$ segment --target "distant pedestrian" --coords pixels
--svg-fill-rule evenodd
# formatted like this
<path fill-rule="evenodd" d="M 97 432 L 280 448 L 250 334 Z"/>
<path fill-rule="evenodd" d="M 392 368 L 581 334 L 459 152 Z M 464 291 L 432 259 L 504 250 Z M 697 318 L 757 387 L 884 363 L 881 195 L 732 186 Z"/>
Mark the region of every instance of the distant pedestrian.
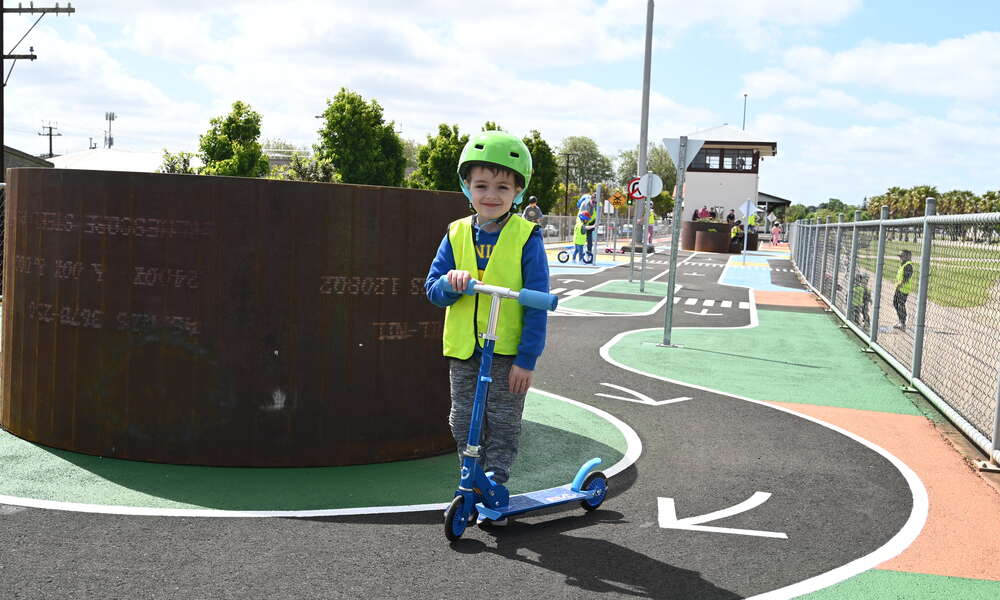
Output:
<path fill-rule="evenodd" d="M 739 251 L 742 249 L 743 239 L 743 232 L 742 221 L 737 220 L 730 231 L 731 237 L 731 246 L 736 249 L 732 251 Z"/>
<path fill-rule="evenodd" d="M 895 283 L 896 287 L 893 299 L 893 305 L 897 313 L 898 323 L 894 327 L 900 330 L 905 330 L 907 317 L 906 303 L 909 295 L 914 289 L 917 278 L 914 266 L 911 260 L 912 254 L 910 250 L 903 249 L 899 254 L 900 264 L 895 279 Z"/>
<path fill-rule="evenodd" d="M 538 205 L 538 198 L 532 195 L 528 200 L 528 205 L 522 213 L 522 217 L 532 223 L 539 224 L 543 218 L 544 215 L 541 209 Z"/>
<path fill-rule="evenodd" d="M 590 218 L 589 212 L 581 212 L 576 221 L 574 228 L 574 252 L 572 258 L 572 263 L 584 262 L 584 248 L 587 241 L 587 237 L 584 231 L 585 222 Z"/>
<path fill-rule="evenodd" d="M 731 225 L 736 221 L 735 210 L 731 208 L 729 212 L 726 216 L 726 222 Z"/>
<path fill-rule="evenodd" d="M 772 245 L 777 245 L 780 243 L 781 231 L 780 224 L 776 221 L 773 225 L 771 231 L 771 241 Z"/>
<path fill-rule="evenodd" d="M 864 328 L 868 327 L 870 322 L 869 311 L 869 306 L 871 302 L 871 295 L 868 286 L 869 276 L 865 273 L 859 273 L 856 277 L 856 282 L 851 291 L 850 298 L 850 312 L 849 317 L 854 323 Z"/>

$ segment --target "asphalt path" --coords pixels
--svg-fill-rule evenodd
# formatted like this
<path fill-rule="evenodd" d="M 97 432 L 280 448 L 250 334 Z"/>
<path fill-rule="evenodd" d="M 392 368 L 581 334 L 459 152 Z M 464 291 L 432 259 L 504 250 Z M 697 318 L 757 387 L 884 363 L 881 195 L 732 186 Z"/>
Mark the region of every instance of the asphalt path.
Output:
<path fill-rule="evenodd" d="M 518 517 L 503 529 L 471 528 L 453 545 L 444 540 L 441 512 L 430 512 L 307 519 L 238 519 L 137 517 L 72 513 L 0 506 L 0 598 L 461 598 L 495 592 L 511 598 L 656 598 L 713 599 L 742 598 L 777 590 L 828 572 L 879 550 L 903 528 L 913 506 L 907 481 L 885 456 L 837 431 L 783 410 L 635 373 L 602 359 L 599 349 L 622 331 L 663 326 L 663 307 L 653 315 L 622 317 L 553 316 L 547 349 L 533 386 L 607 410 L 636 430 L 644 446 L 639 462 L 610 480 L 611 494 L 600 509 L 588 514 L 574 504 Z M 750 298 L 748 290 L 716 284 L 722 268 L 678 268 L 682 298 L 732 300 L 734 309 L 713 310 L 721 316 L 697 315 L 682 302 L 674 305 L 676 327 L 743 327 L 751 324 L 751 310 L 734 308 Z M 628 276 L 627 266 L 574 277 L 581 289 Z M 630 390 L 655 401 L 690 398 L 654 406 L 595 394 L 637 398 Z M 683 518 L 732 509 L 700 523 L 684 523 Z M 663 265 L 646 266 L 649 278 L 662 274 Z M 672 349 L 649 346 L 668 360 Z M 876 566 L 861 560 L 856 571 Z M 726 258 L 698 255 L 698 261 Z"/>

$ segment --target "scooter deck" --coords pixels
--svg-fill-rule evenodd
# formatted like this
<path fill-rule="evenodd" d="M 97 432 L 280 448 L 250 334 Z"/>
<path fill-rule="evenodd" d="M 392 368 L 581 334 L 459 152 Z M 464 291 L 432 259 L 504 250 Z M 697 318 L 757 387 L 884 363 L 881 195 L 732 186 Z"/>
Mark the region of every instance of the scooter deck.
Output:
<path fill-rule="evenodd" d="M 519 514 L 544 507 L 557 505 L 590 498 L 592 494 L 585 491 L 575 492 L 567 485 L 511 496 L 507 506 L 492 510 L 481 503 L 475 505 L 480 514 L 487 518 L 496 520 L 509 516 Z"/>

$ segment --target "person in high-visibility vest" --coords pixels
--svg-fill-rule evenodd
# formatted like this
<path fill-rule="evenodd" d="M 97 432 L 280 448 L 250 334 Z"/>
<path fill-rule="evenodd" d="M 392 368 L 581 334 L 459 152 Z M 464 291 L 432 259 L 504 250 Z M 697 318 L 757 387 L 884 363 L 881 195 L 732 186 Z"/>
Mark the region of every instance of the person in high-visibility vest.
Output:
<path fill-rule="evenodd" d="M 856 279 L 856 284 L 851 288 L 850 303 L 850 317 L 853 322 L 864 327 L 868 327 L 870 321 L 869 312 L 869 305 L 871 301 L 871 295 L 868 286 L 869 275 L 864 273 L 858 273 Z"/>
<path fill-rule="evenodd" d="M 647 229 L 647 245 L 652 245 L 653 241 L 654 225 L 655 225 L 656 215 L 652 209 L 649 209 L 649 215 Z"/>
<path fill-rule="evenodd" d="M 572 262 L 584 262 L 584 246 L 589 241 L 584 231 L 585 224 L 589 221 L 591 217 L 589 212 L 585 211 L 580 213 L 574 227 L 574 252 L 572 258 Z"/>
<path fill-rule="evenodd" d="M 738 252 L 742 248 L 743 238 L 742 220 L 737 220 L 730 231 L 731 237 L 731 247 L 736 249 L 734 250 Z"/>
<path fill-rule="evenodd" d="M 895 282 L 896 287 L 893 299 L 893 305 L 896 311 L 899 323 L 893 327 L 905 331 L 907 316 L 906 304 L 908 296 L 913 291 L 918 280 L 918 274 L 911 260 L 912 252 L 905 249 L 899 253 L 900 265 L 896 273 Z"/>

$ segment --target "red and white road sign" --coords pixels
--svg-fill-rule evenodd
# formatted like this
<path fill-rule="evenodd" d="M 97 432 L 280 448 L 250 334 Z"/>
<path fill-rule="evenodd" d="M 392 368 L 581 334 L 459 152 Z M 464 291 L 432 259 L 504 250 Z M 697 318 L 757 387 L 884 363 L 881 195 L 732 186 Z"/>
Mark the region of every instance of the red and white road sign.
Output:
<path fill-rule="evenodd" d="M 627 187 L 629 197 L 635 200 L 639 200 L 644 198 L 639 185 L 640 181 L 640 177 L 636 177 L 629 180 Z"/>

